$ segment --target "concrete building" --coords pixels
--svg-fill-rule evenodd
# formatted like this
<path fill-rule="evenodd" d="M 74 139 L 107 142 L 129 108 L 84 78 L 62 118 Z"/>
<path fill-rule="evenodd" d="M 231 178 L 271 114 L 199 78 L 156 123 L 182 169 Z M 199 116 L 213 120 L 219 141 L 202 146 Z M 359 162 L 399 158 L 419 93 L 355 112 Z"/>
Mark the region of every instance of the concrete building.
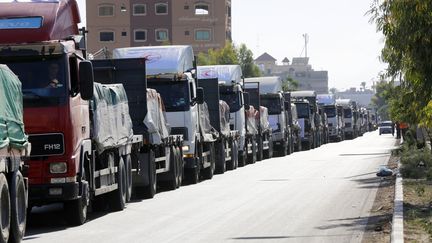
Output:
<path fill-rule="evenodd" d="M 369 89 L 361 90 L 360 91 L 355 88 L 350 88 L 350 89 L 340 92 L 335 93 L 336 98 L 341 99 L 350 99 L 355 101 L 362 106 L 366 107 L 370 107 L 372 99 L 372 98 L 375 94 L 375 92 L 374 91 Z"/>
<path fill-rule="evenodd" d="M 141 46 L 175 44 L 173 45 L 183 44 L 192 45 L 195 52 L 206 51 L 211 48 L 220 48 L 224 46 L 227 41 L 231 41 L 231 0 L 186 0 L 182 1 L 168 0 L 93 0 L 86 1 L 88 38 L 87 42 L 89 53 L 94 53 L 104 48 L 111 50 L 118 47 Z"/>
<path fill-rule="evenodd" d="M 315 71 L 309 63 L 309 57 L 293 57 L 291 64 L 288 58 L 284 58 L 281 66 L 276 63 L 276 59 L 267 53 L 264 53 L 255 60 L 255 64 L 259 66 L 264 76 L 278 76 L 285 80 L 290 77 L 298 81 L 299 85 L 299 90 L 315 90 L 319 94 L 324 94 L 328 93 L 328 71 Z"/>

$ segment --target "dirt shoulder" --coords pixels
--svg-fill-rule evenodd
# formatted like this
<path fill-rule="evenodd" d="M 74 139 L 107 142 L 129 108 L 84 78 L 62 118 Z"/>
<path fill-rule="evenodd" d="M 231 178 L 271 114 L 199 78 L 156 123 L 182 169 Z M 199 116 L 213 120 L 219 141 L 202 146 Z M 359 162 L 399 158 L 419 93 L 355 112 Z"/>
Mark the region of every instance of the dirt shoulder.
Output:
<path fill-rule="evenodd" d="M 383 178 L 378 189 L 375 199 L 368 221 L 363 237 L 362 242 L 366 243 L 377 242 L 390 242 L 390 239 L 392 227 L 392 221 L 394 205 L 395 179 L 395 176 Z M 398 156 L 391 155 L 391 156 L 388 162 L 388 167 L 393 170 L 397 168 Z"/>

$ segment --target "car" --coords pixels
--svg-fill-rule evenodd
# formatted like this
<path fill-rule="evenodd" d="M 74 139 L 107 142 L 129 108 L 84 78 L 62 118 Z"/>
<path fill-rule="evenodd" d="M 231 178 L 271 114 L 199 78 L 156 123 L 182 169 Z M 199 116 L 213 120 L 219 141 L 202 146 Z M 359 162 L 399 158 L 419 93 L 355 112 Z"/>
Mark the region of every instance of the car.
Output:
<path fill-rule="evenodd" d="M 379 135 L 389 133 L 387 134 L 392 134 L 394 133 L 394 129 L 393 127 L 394 125 L 392 121 L 384 121 L 379 123 Z"/>

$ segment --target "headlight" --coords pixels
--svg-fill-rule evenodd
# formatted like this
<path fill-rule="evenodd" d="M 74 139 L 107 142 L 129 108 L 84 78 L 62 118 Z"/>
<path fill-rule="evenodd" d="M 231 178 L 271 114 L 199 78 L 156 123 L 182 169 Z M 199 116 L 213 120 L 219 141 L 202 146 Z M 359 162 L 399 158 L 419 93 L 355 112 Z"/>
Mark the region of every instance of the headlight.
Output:
<path fill-rule="evenodd" d="M 185 152 L 189 151 L 190 149 L 189 145 L 185 145 L 182 147 L 182 151 Z"/>
<path fill-rule="evenodd" d="M 66 162 L 56 162 L 54 163 L 50 163 L 50 173 L 55 174 L 59 174 L 66 173 L 67 171 L 67 166 Z"/>

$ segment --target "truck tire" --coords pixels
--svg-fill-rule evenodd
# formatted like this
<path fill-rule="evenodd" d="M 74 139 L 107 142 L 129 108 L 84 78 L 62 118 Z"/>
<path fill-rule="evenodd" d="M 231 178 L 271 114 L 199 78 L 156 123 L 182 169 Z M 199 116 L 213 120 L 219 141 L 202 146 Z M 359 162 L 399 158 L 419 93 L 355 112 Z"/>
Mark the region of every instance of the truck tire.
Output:
<path fill-rule="evenodd" d="M 123 159 L 120 157 L 118 164 L 117 177 L 116 176 L 118 187 L 118 189 L 114 191 L 110 192 L 110 207 L 112 211 L 122 211 L 124 208 L 126 204 L 126 196 L 127 186 L 126 175 L 126 171 Z"/>
<path fill-rule="evenodd" d="M 170 162 L 169 160 L 170 170 L 166 173 L 168 173 L 168 181 L 166 182 L 168 190 L 175 190 L 178 186 L 177 187 L 178 179 L 178 164 L 177 153 L 175 148 L 174 146 L 170 148 Z"/>
<path fill-rule="evenodd" d="M 155 166 L 155 156 L 154 151 L 149 150 L 149 155 L 147 171 L 142 172 L 147 173 L 149 184 L 146 186 L 141 186 L 135 187 L 134 192 L 136 198 L 141 199 L 149 199 L 154 197 L 156 193 L 157 187 L 156 169 Z M 144 168 L 139 168 L 142 169 Z"/>
<path fill-rule="evenodd" d="M 257 144 L 255 140 L 252 140 L 252 153 L 249 157 L 248 155 L 248 162 L 249 164 L 253 164 L 256 163 L 257 159 Z"/>
<path fill-rule="evenodd" d="M 183 165 L 183 160 L 182 155 L 180 149 L 180 147 L 176 146 L 175 148 L 176 158 L 176 162 L 178 170 L 177 181 L 177 188 L 178 188 L 182 185 L 183 181 L 183 176 L 184 172 Z"/>
<path fill-rule="evenodd" d="M 131 198 L 132 194 L 132 162 L 130 154 L 127 155 L 122 157 L 125 164 L 126 174 L 127 187 L 126 194 L 126 201 L 129 202 Z"/>
<path fill-rule="evenodd" d="M 25 186 L 24 179 L 20 171 L 17 171 L 13 173 L 11 180 L 11 188 L 10 186 L 11 191 L 10 196 L 11 194 L 11 218 L 10 237 L 9 242 L 20 242 L 24 236 L 26 227 L 27 205 L 27 194 Z"/>
<path fill-rule="evenodd" d="M 88 183 L 86 180 L 86 174 L 84 171 L 83 176 L 81 180 L 81 188 L 82 194 L 80 198 L 74 200 L 68 201 L 64 203 L 64 210 L 66 214 L 66 215 L 65 219 L 68 224 L 72 226 L 78 226 L 84 224 L 86 220 L 87 216 L 87 211 L 89 203 L 89 196 L 90 196 Z"/>
<path fill-rule="evenodd" d="M 224 139 L 223 139 L 219 142 L 217 142 L 215 147 L 216 161 L 215 173 L 218 174 L 224 174 L 226 170 L 226 162 L 225 149 L 226 151 L 225 144 L 226 144 Z"/>
<path fill-rule="evenodd" d="M 247 155 L 247 148 L 246 145 L 243 151 L 239 151 L 238 162 L 238 167 L 244 167 L 246 165 Z"/>
<path fill-rule="evenodd" d="M 263 140 L 262 136 L 259 136 L 257 143 L 258 143 L 257 148 L 257 156 L 256 160 L 258 161 L 262 161 L 263 159 Z"/>
<path fill-rule="evenodd" d="M 0 202 L 1 210 L 0 225 L 0 243 L 4 243 L 8 242 L 10 231 L 11 211 L 11 207 L 9 191 L 8 183 L 6 178 L 4 174 L 0 172 Z"/>
<path fill-rule="evenodd" d="M 212 179 L 212 178 L 214 174 L 216 165 L 215 164 L 215 157 L 216 159 L 215 151 L 215 147 L 214 143 L 211 143 L 210 148 L 210 166 L 204 169 L 202 175 L 204 177 L 202 178 L 207 180 Z"/>
<path fill-rule="evenodd" d="M 230 170 L 235 170 L 238 166 L 238 144 L 236 140 L 232 140 L 230 141 L 231 147 L 231 159 L 228 164 L 227 169 Z"/>

